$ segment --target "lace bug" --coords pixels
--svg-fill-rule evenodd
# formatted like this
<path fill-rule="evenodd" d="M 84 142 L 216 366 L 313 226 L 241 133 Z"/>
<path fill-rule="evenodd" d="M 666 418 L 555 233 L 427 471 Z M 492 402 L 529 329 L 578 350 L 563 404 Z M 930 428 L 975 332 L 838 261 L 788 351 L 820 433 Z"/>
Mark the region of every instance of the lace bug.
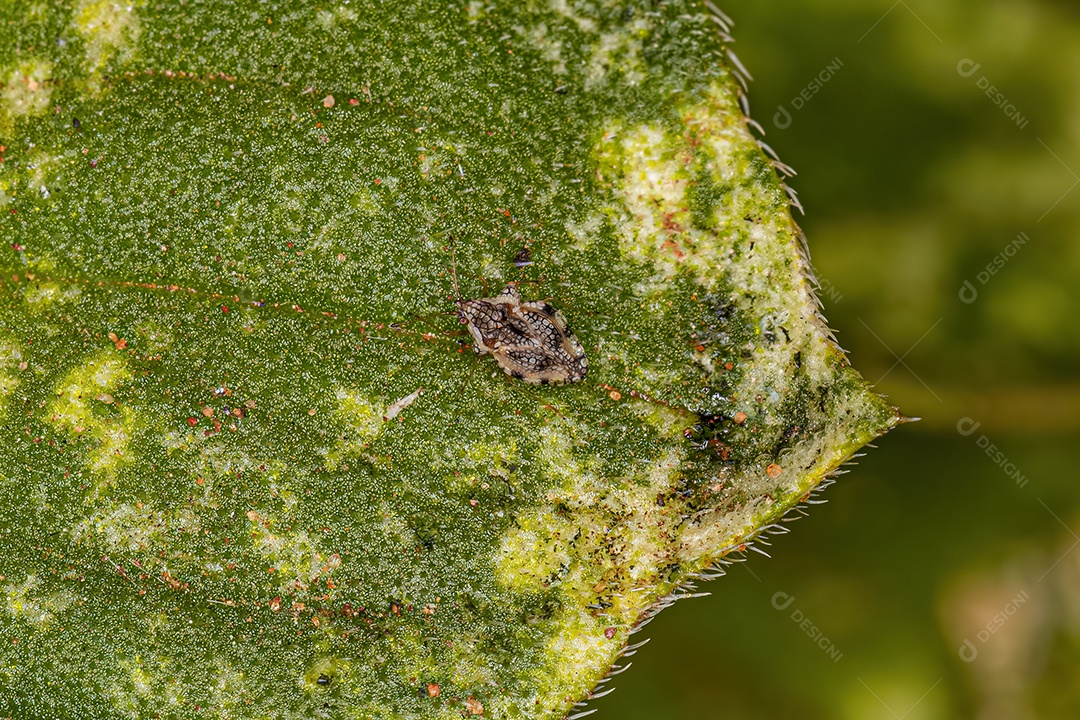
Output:
<path fill-rule="evenodd" d="M 477 354 L 491 354 L 506 374 L 529 384 L 554 385 L 577 382 L 585 379 L 588 363 L 584 349 L 571 330 L 564 315 L 545 301 L 523 301 L 516 282 L 509 282 L 498 295 L 490 298 L 462 299 L 458 286 L 454 245 L 451 241 L 452 269 L 456 305 L 461 323 L 466 325 L 475 342 Z"/>

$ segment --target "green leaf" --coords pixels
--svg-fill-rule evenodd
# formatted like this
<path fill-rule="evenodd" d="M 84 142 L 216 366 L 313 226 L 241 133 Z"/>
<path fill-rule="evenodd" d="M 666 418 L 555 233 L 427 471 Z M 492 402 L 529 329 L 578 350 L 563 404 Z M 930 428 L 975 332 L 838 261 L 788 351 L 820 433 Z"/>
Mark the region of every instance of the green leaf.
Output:
<path fill-rule="evenodd" d="M 632 631 L 701 575 L 781 519 L 862 446 L 901 419 L 850 367 L 820 318 L 785 187 L 746 125 L 736 67 L 724 48 L 723 18 L 695 2 L 543 3 L 153 2 L 15 2 L 0 6 L 0 587 L 0 714 L 13 717 L 188 717 L 559 718 L 589 696 L 625 650 Z M 464 298 L 493 296 L 508 280 L 563 311 L 589 357 L 587 379 L 557 388 L 528 385 L 504 375 L 490 355 L 476 355 L 455 313 L 450 236 Z M 533 264 L 513 262 L 527 247 Z"/>

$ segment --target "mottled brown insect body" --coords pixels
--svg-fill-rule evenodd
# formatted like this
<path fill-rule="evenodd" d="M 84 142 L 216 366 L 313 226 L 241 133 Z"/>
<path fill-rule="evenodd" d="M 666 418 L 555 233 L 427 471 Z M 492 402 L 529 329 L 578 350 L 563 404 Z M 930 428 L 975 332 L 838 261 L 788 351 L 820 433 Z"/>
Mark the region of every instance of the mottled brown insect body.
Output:
<path fill-rule="evenodd" d="M 467 325 L 479 354 L 492 354 L 500 366 L 508 375 L 532 384 L 559 384 L 581 381 L 586 375 L 588 363 L 583 347 L 573 335 L 563 314 L 544 301 L 522 301 L 516 283 L 509 283 L 497 297 L 481 299 L 458 300 L 457 305 L 462 322 Z"/>

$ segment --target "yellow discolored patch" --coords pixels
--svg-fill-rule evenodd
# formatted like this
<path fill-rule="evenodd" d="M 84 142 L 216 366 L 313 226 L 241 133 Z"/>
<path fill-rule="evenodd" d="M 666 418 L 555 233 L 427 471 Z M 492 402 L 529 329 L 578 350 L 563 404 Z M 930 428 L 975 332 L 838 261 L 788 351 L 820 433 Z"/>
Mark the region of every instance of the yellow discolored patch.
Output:
<path fill-rule="evenodd" d="M 73 17 L 75 28 L 85 45 L 85 58 L 84 65 L 86 72 L 92 76 L 98 75 L 114 57 L 126 61 L 131 58 L 140 35 L 140 21 L 135 8 L 143 3 L 133 0 L 115 2 L 108 0 L 81 0 L 74 9 Z"/>
<path fill-rule="evenodd" d="M 4 588 L 5 604 L 7 611 L 14 617 L 28 622 L 42 629 L 46 629 L 57 613 L 61 612 L 73 603 L 76 598 L 68 593 L 55 593 L 42 595 L 35 592 L 41 583 L 39 577 L 30 574 L 21 585 L 9 585 Z"/>
<path fill-rule="evenodd" d="M 214 706 L 219 707 L 230 716 L 238 715 L 237 711 L 245 707 L 249 699 L 250 694 L 246 681 L 246 674 L 225 661 L 219 660 L 213 663 L 212 680 L 209 687 Z"/>
<path fill-rule="evenodd" d="M 350 198 L 351 205 L 362 214 L 368 216 L 374 216 L 382 212 L 382 208 L 373 193 L 366 188 L 359 188 Z"/>
<path fill-rule="evenodd" d="M 576 23 L 580 31 L 584 33 L 595 33 L 597 29 L 597 21 L 583 13 L 584 9 L 576 6 L 572 7 L 568 0 L 549 0 L 548 5 L 551 10 Z"/>
<path fill-rule="evenodd" d="M 140 655 L 118 659 L 118 665 L 126 677 L 108 687 L 107 691 L 115 708 L 123 715 L 129 717 L 138 717 L 146 702 L 151 701 L 160 706 L 176 708 L 186 701 L 183 684 L 176 682 L 177 674 L 174 661 L 166 657 L 144 658 Z"/>
<path fill-rule="evenodd" d="M 356 391 L 340 387 L 336 393 L 338 407 L 335 416 L 342 424 L 341 432 L 331 447 L 320 449 L 320 453 L 325 457 L 327 469 L 335 470 L 342 466 L 349 457 L 365 458 L 367 446 L 381 433 L 384 422 L 384 417 L 388 409 L 379 398 L 369 398 Z"/>
<path fill-rule="evenodd" d="M 576 610 L 566 609 L 560 615 L 560 626 L 545 649 L 547 657 L 546 670 L 540 682 L 539 693 L 548 697 L 540 704 L 557 707 L 561 699 L 567 696 L 582 697 L 599 681 L 603 673 L 599 669 L 612 664 L 619 644 L 604 636 L 606 622 L 593 616 L 587 609 L 580 608 Z M 569 693 L 566 688 L 574 688 Z"/>
<path fill-rule="evenodd" d="M 741 116 L 736 99 L 726 90 L 714 86 L 704 101 L 681 109 L 682 125 L 677 130 L 656 124 L 629 126 L 619 119 L 608 124 L 595 154 L 602 173 L 613 181 L 622 198 L 625 212 L 613 218 L 624 256 L 654 265 L 656 274 L 641 292 L 667 287 L 665 283 L 681 271 L 687 271 L 709 290 L 730 266 L 730 243 L 723 223 L 740 222 L 748 215 L 760 216 L 758 209 L 717 207 L 714 227 L 701 227 L 691 215 L 688 189 L 705 172 L 718 187 L 737 181 L 745 171 L 735 154 L 755 142 L 744 125 L 730 119 Z"/>
<path fill-rule="evenodd" d="M 0 418 L 4 417 L 9 399 L 19 385 L 19 379 L 17 374 L 21 368 L 26 368 L 21 350 L 12 342 L 0 338 Z"/>
<path fill-rule="evenodd" d="M 474 22 L 483 18 L 486 14 L 487 9 L 486 4 L 480 0 L 469 0 L 466 9 L 467 17 L 470 22 Z"/>
<path fill-rule="evenodd" d="M 495 566 L 496 576 L 502 584 L 522 592 L 558 588 L 566 599 L 550 623 L 551 640 L 546 648 L 540 691 L 541 705 L 557 707 L 571 687 L 583 694 L 600 679 L 601 669 L 610 665 L 621 645 L 613 639 L 618 631 L 631 627 L 657 597 L 652 593 L 639 592 L 639 588 L 662 586 L 661 569 L 671 564 L 682 518 L 669 515 L 657 498 L 673 491 L 686 453 L 678 439 L 688 420 L 674 411 L 661 411 L 649 420 L 675 443 L 658 457 L 642 458 L 641 469 L 632 477 L 603 477 L 603 468 L 575 456 L 575 427 L 550 425 L 539 431 L 543 441 L 537 458 L 548 477 L 560 479 L 562 486 L 548 495 L 548 503 L 521 517 L 503 538 Z M 604 614 L 598 618 L 586 608 L 603 602 Z"/>
<path fill-rule="evenodd" d="M 645 69 L 641 60 L 642 41 L 649 35 L 651 24 L 646 18 L 639 18 L 617 31 L 601 33 L 592 47 L 592 52 L 585 71 L 585 90 L 592 90 L 602 85 L 613 74 L 617 73 L 623 82 L 631 86 L 639 85 L 645 78 Z"/>
<path fill-rule="evenodd" d="M 64 289 L 59 284 L 52 282 L 44 282 L 28 288 L 24 296 L 24 301 L 31 312 L 39 312 L 46 311 L 59 301 L 67 301 L 77 299 L 81 294 L 81 290 L 77 286 L 71 285 Z"/>
<path fill-rule="evenodd" d="M 597 212 L 580 221 L 568 220 L 565 225 L 566 231 L 574 241 L 572 247 L 577 250 L 585 250 L 599 239 L 605 218 L 601 213 Z"/>
<path fill-rule="evenodd" d="M 282 526 L 271 514 L 252 510 L 247 513 L 251 531 L 249 536 L 256 552 L 261 556 L 266 565 L 264 569 L 271 581 L 279 585 L 282 590 L 296 597 L 303 597 L 314 581 L 331 577 L 341 563 L 340 555 L 323 553 L 307 532 L 290 530 L 287 526 L 282 530 L 278 530 Z"/>
<path fill-rule="evenodd" d="M 72 535 L 76 540 L 93 543 L 109 552 L 124 553 L 144 553 L 149 559 L 156 552 L 167 548 L 168 532 L 197 533 L 201 528 L 199 515 L 189 507 L 179 507 L 164 511 L 159 510 L 148 504 L 140 506 L 129 503 L 116 503 L 107 508 L 101 508 L 81 521 L 73 528 Z"/>
<path fill-rule="evenodd" d="M 651 261 L 655 266 L 658 276 L 653 283 L 659 287 L 676 274 L 680 258 L 678 253 L 664 251 L 673 231 L 688 225 L 686 190 L 690 178 L 684 164 L 680 162 L 681 139 L 667 134 L 658 126 L 642 126 L 628 129 L 615 124 L 605 132 L 603 146 L 604 159 L 613 164 L 628 215 L 615 223 L 624 255 L 639 261 Z"/>
<path fill-rule="evenodd" d="M 562 55 L 563 45 L 562 41 L 550 34 L 546 23 L 542 23 L 529 29 L 526 34 L 526 38 L 540 53 L 543 60 L 549 63 L 552 74 L 558 76 L 567 74 L 568 70 Z"/>
<path fill-rule="evenodd" d="M 524 591 L 540 589 L 547 585 L 558 584 L 569 570 L 571 561 L 570 542 L 576 534 L 576 527 L 573 522 L 557 514 L 553 508 L 548 507 L 520 517 L 514 528 L 503 537 L 496 569 L 496 576 L 503 585 Z"/>
<path fill-rule="evenodd" d="M 684 431 L 691 427 L 700 420 L 699 416 L 689 412 L 660 404 L 637 400 L 629 405 L 635 414 L 659 433 L 661 437 L 676 441 L 683 436 Z"/>
<path fill-rule="evenodd" d="M 0 417 L 3 417 L 6 411 L 8 397 L 13 394 L 19 383 L 18 378 L 4 370 L 0 370 Z"/>
<path fill-rule="evenodd" d="M 47 407 L 46 419 L 52 426 L 77 438 L 87 438 L 93 445 L 87 456 L 87 463 L 94 472 L 109 482 L 114 481 L 117 470 L 133 461 L 129 451 L 130 442 L 136 430 L 136 416 L 131 408 L 116 402 L 115 393 L 133 377 L 125 362 L 113 353 L 104 352 L 94 356 L 68 373 L 54 390 L 55 399 Z"/>
<path fill-rule="evenodd" d="M 52 65 L 44 61 L 27 61 L 0 73 L 0 82 L 4 83 L 0 89 L 0 131 L 11 132 L 16 117 L 39 115 L 45 111 L 50 105 L 52 89 Z"/>
<path fill-rule="evenodd" d="M 561 480 L 565 487 L 571 488 L 571 492 L 586 491 L 599 485 L 598 477 L 591 463 L 593 458 L 590 454 L 581 459 L 574 456 L 573 448 L 580 444 L 574 437 L 575 431 L 580 429 L 571 421 L 567 420 L 562 426 L 550 425 L 539 430 L 540 445 L 538 456 L 553 480 Z M 588 467 L 582 464 L 583 460 L 590 463 Z"/>
<path fill-rule="evenodd" d="M 432 466 L 444 472 L 446 487 L 456 492 L 473 490 L 495 482 L 504 483 L 512 482 L 513 468 L 521 464 L 520 451 L 516 441 L 512 440 L 505 444 L 477 440 L 462 442 L 454 453 L 433 461 Z"/>

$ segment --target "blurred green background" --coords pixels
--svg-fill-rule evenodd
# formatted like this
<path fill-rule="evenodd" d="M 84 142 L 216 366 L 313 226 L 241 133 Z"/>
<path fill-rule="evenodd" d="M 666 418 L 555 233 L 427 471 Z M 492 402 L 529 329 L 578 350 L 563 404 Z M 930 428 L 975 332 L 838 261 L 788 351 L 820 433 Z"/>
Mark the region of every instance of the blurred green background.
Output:
<path fill-rule="evenodd" d="M 700 720 L 758 718 L 1039 720 L 1080 717 L 1080 277 L 1080 10 L 1075 0 L 815 0 L 719 1 L 734 21 L 738 55 L 754 77 L 749 104 L 769 143 L 800 174 L 791 181 L 808 213 L 801 219 L 822 284 L 825 312 L 856 367 L 909 415 L 923 419 L 894 431 L 823 495 L 825 500 L 768 548 L 771 560 L 756 554 L 704 588 L 712 596 L 683 602 L 664 612 L 641 635 L 655 638 L 616 682 L 617 692 L 593 703 L 595 720 L 680 717 Z"/>

